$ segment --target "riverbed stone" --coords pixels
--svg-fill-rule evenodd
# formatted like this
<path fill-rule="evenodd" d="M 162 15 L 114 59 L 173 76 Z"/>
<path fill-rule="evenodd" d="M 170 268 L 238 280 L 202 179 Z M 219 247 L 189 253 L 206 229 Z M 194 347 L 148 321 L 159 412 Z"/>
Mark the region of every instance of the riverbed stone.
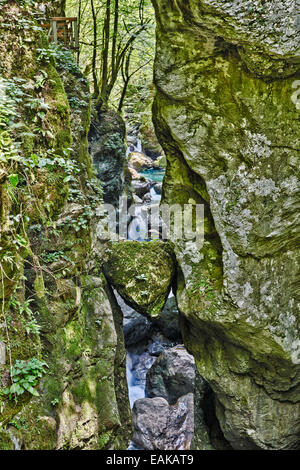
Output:
<path fill-rule="evenodd" d="M 157 183 L 155 184 L 154 185 L 154 189 L 156 194 L 161 195 L 162 191 L 162 183 Z"/>
<path fill-rule="evenodd" d="M 127 304 L 139 312 L 154 318 L 160 317 L 159 316 L 168 296 L 172 283 L 175 272 L 175 266 L 173 254 L 170 244 L 159 241 L 144 242 L 128 241 L 127 242 L 111 243 L 108 255 L 108 260 L 104 266 L 106 275 L 113 286 L 123 298 Z"/>
<path fill-rule="evenodd" d="M 137 312 L 125 303 L 121 296 L 116 292 L 115 293 L 116 297 L 123 314 L 123 329 L 125 342 L 126 346 L 130 346 L 143 341 L 150 338 L 153 327 L 152 322 L 150 321 L 144 316 Z"/>
<path fill-rule="evenodd" d="M 137 445 L 147 450 L 189 450 L 193 434 L 193 427 L 194 423 L 193 416 L 193 394 L 190 393 L 180 398 L 175 405 L 169 405 L 165 399 L 160 397 L 140 399 L 135 402 L 133 409 L 133 422 L 134 432 L 132 440 Z"/>
<path fill-rule="evenodd" d="M 194 389 L 195 375 L 195 365 L 194 358 L 187 352 L 183 346 L 179 345 L 169 349 L 165 350 L 157 359 L 147 373 L 146 384 L 146 390 L 147 394 L 150 398 L 157 397 L 163 397 L 171 404 L 175 404 L 180 397 L 189 393 L 193 393 Z"/>

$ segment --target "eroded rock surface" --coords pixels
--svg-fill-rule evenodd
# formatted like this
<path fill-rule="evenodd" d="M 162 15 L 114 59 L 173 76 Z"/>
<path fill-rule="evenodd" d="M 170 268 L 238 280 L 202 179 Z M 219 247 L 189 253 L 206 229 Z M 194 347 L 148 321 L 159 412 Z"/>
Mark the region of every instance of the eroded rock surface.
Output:
<path fill-rule="evenodd" d="M 195 375 L 195 365 L 193 357 L 185 350 L 183 346 L 178 345 L 163 352 L 154 363 L 147 373 L 146 384 L 146 390 L 147 394 L 150 398 L 157 397 L 162 397 L 166 399 L 169 404 L 175 404 L 179 398 L 189 393 L 193 393 L 194 389 Z"/>
<path fill-rule="evenodd" d="M 202 247 L 183 240 L 175 242 L 175 249 L 180 268 L 177 296 L 180 311 L 185 315 L 184 338 L 185 344 L 194 356 L 200 374 L 208 381 L 216 396 L 217 415 L 226 438 L 235 449 L 294 449 L 300 446 L 300 421 L 299 258 L 299 225 L 297 212 L 299 205 L 299 107 L 295 92 L 300 75 L 299 3 L 293 0 L 264 2 L 252 1 L 227 2 L 222 0 L 182 1 L 154 0 L 157 20 L 157 51 L 155 65 L 155 82 L 157 89 L 154 113 L 157 134 L 168 159 L 162 202 L 205 204 L 205 241 Z"/>
<path fill-rule="evenodd" d="M 193 411 L 193 395 L 190 393 L 180 398 L 176 404 L 170 406 L 166 400 L 160 397 L 140 399 L 135 402 L 133 409 L 133 425 L 134 427 L 133 442 L 144 449 L 149 450 L 153 450 L 157 449 L 164 450 L 189 450 L 194 428 Z"/>
<path fill-rule="evenodd" d="M 0 345 L 5 344 L 5 354 L 1 347 L 0 360 L 0 449 L 49 450 L 59 449 L 74 450 L 125 449 L 130 441 L 131 420 L 126 377 L 126 357 L 122 327 L 122 315 L 101 269 L 106 250 L 105 241 L 107 234 L 102 230 L 103 216 L 103 201 L 99 182 L 94 178 L 87 138 L 90 121 L 90 96 L 87 82 L 66 50 L 56 62 L 49 55 L 49 43 L 36 22 L 39 11 L 35 2 L 2 2 L 0 12 L 0 69 L 1 95 L 0 99 L 1 207 L 1 249 L 7 260 L 1 260 L 2 280 L 0 291 L 2 306 L 0 317 Z M 41 360 L 47 363 L 43 377 L 34 383 L 34 388 L 19 395 L 18 400 L 2 392 L 12 384 L 10 376 L 12 368 L 19 360 L 28 377 L 34 373 L 34 366 Z M 51 16 L 60 16 L 61 11 L 54 10 L 59 2 L 37 2 L 46 7 Z M 9 107 L 13 113 L 16 126 L 13 132 L 5 113 Z M 13 200 L 8 178 L 13 171 L 16 176 Z M 24 218 L 24 223 L 11 224 L 11 217 Z M 18 100 L 11 100 L 9 92 L 12 87 Z M 44 120 L 37 116 L 39 109 L 43 110 Z M 23 241 L 20 246 L 16 244 L 16 239 Z M 15 150 L 12 159 L 9 149 Z M 20 29 L 22 20 L 26 26 Z M 11 323 L 6 327 L 7 317 Z"/>
<path fill-rule="evenodd" d="M 175 272 L 175 265 L 172 251 L 170 245 L 167 243 L 157 241 L 149 242 L 142 242 L 129 241 L 111 244 L 108 260 L 105 266 L 105 271 L 107 276 L 111 283 L 128 304 L 141 313 L 148 315 L 154 318 L 158 317 L 165 303 L 169 293 Z"/>

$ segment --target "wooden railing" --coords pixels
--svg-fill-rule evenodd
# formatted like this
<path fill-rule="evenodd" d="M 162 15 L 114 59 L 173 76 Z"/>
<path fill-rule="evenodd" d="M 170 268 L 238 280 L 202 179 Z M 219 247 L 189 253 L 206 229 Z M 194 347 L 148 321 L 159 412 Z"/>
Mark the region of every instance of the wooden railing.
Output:
<path fill-rule="evenodd" d="M 50 19 L 50 23 L 45 23 L 41 26 L 48 30 L 48 36 L 54 43 L 59 44 L 59 43 L 64 44 L 64 46 L 70 49 L 78 51 L 79 47 L 79 42 L 78 23 L 76 17 L 54 17 Z"/>

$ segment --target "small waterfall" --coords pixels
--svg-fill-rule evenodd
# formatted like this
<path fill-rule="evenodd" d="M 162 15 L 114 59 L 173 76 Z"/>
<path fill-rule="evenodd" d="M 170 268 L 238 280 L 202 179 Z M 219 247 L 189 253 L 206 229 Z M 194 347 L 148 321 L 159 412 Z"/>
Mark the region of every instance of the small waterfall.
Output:
<path fill-rule="evenodd" d="M 145 398 L 145 384 L 142 383 L 138 378 L 134 372 L 133 366 L 132 353 L 131 353 L 127 351 L 126 360 L 127 381 L 128 387 L 130 406 L 132 408 L 134 403 L 137 399 L 144 398 Z"/>
<path fill-rule="evenodd" d="M 155 202 L 159 202 L 161 199 L 161 195 L 156 193 L 155 189 L 153 188 L 155 187 L 151 187 L 150 192 L 151 196 L 151 200 Z"/>

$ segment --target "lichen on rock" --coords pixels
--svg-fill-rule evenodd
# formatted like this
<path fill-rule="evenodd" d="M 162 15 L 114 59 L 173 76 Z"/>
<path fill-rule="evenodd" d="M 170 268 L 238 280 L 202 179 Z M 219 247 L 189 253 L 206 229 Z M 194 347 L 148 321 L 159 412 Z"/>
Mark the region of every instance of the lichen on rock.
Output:
<path fill-rule="evenodd" d="M 194 356 L 200 374 L 208 381 L 216 396 L 216 412 L 225 437 L 236 449 L 299 449 L 300 404 L 299 333 L 299 229 L 297 219 L 297 206 L 299 202 L 299 112 L 292 99 L 295 80 L 299 79 L 299 25 L 296 1 L 283 2 L 279 0 L 265 3 L 248 1 L 228 2 L 220 0 L 180 1 L 175 5 L 165 0 L 154 0 L 157 22 L 157 48 L 155 64 L 155 81 L 157 92 L 154 107 L 154 118 L 157 134 L 167 156 L 167 167 L 163 193 L 163 202 L 187 202 L 191 198 L 205 206 L 205 239 L 202 249 L 190 255 L 185 242 L 176 243 L 174 248 L 179 266 L 177 297 L 179 309 L 185 317 L 183 331 L 185 345 Z"/>
<path fill-rule="evenodd" d="M 13 109 L 16 126 L 7 126 L 5 141 L 1 139 L 1 253 L 0 257 L 2 277 L 10 282 L 1 282 L 0 342 L 5 344 L 6 354 L 0 365 L 1 438 L 4 449 L 16 448 L 10 434 L 23 450 L 87 449 L 126 448 L 130 439 L 131 421 L 125 370 L 126 365 L 121 312 L 101 271 L 106 246 L 102 231 L 103 208 L 102 189 L 95 177 L 88 147 L 87 137 L 90 124 L 90 97 L 88 84 L 69 53 L 58 48 L 51 48 L 44 33 L 34 20 L 39 14 L 38 6 L 50 6 L 52 15 L 58 2 L 44 2 L 25 8 L 17 2 L 7 2 L 1 9 L 1 34 L 7 47 L 0 51 L 0 74 L 5 85 L 4 96 L 6 105 Z M 3 393 L 11 384 L 13 367 L 20 360 L 28 364 L 32 358 L 45 361 L 47 365 L 44 375 L 31 391 L 27 390 L 18 397 Z M 20 30 L 18 21 L 24 19 L 27 27 Z M 23 98 L 15 103 L 13 98 L 16 93 Z M 18 158 L 18 149 L 23 158 Z"/>

